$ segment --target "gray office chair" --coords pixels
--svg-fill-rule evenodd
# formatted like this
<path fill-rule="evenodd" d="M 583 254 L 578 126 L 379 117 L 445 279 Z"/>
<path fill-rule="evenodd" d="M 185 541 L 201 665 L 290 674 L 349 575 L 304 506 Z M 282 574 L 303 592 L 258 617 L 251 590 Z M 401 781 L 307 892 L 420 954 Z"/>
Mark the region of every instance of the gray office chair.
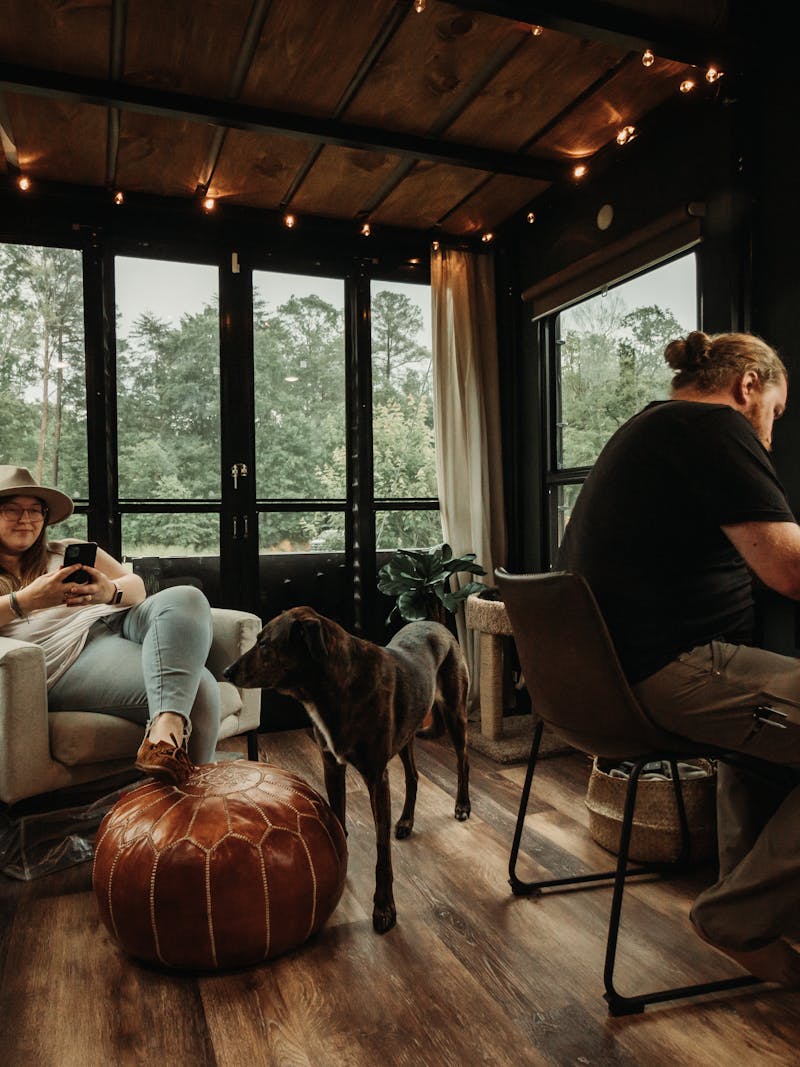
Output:
<path fill-rule="evenodd" d="M 585 579 L 567 572 L 515 575 L 498 568 L 494 575 L 511 624 L 521 668 L 537 719 L 509 862 L 509 879 L 514 895 L 539 895 L 542 889 L 614 880 L 604 971 L 605 996 L 611 1016 L 643 1012 L 645 1005 L 755 984 L 761 981 L 752 975 L 629 996 L 619 994 L 613 980 L 625 880 L 631 874 L 674 871 L 685 868 L 690 859 L 690 837 L 676 761 L 699 756 L 744 764 L 753 771 L 755 763 L 736 754 L 699 745 L 659 729 L 645 716 L 628 683 L 596 601 Z M 588 755 L 633 763 L 626 794 L 616 870 L 526 883 L 517 877 L 516 866 L 543 726 L 551 727 L 564 741 Z M 675 864 L 629 864 L 629 851 L 638 782 L 644 765 L 654 761 L 667 761 L 671 768 L 677 814 L 682 835 L 681 853 Z"/>

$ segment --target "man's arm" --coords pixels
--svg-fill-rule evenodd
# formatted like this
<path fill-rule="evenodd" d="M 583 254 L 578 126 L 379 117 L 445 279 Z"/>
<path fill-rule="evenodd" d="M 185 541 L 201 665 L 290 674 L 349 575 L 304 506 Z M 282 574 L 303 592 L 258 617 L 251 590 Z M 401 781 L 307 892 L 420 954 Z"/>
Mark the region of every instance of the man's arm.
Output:
<path fill-rule="evenodd" d="M 723 533 L 727 536 L 749 567 L 768 587 L 783 595 L 800 601 L 800 526 L 795 522 L 751 522 L 722 526 Z"/>

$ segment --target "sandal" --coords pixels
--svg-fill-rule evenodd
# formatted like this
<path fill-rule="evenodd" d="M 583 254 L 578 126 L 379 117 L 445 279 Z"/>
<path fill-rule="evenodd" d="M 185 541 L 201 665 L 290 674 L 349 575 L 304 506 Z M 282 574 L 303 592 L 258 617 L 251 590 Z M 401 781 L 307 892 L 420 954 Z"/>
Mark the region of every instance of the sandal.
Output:
<path fill-rule="evenodd" d="M 184 784 L 193 772 L 197 769 L 190 759 L 186 750 L 171 734 L 172 745 L 168 741 L 151 742 L 146 735 L 137 753 L 135 768 L 157 779 L 171 784 L 180 785 Z"/>

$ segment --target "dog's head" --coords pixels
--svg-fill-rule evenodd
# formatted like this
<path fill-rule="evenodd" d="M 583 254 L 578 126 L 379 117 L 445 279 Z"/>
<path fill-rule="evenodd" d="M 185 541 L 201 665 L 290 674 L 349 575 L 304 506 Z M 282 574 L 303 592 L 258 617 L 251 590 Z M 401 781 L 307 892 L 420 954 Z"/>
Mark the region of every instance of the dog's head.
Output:
<path fill-rule="evenodd" d="M 225 678 L 242 688 L 267 688 L 294 695 L 303 690 L 306 683 L 327 657 L 330 633 L 337 625 L 320 615 L 312 607 L 303 606 L 290 609 L 268 622 L 260 632 L 255 645 L 224 671 Z"/>

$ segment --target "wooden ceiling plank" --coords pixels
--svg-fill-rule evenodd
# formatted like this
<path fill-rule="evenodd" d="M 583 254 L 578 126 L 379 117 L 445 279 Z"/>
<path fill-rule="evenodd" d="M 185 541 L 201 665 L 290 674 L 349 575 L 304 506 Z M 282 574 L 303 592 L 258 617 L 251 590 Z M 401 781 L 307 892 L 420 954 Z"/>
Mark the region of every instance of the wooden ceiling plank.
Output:
<path fill-rule="evenodd" d="M 105 170 L 105 138 L 106 114 L 103 109 L 67 101 L 54 101 L 10 94 L 6 100 L 12 128 L 15 134 L 19 168 L 35 180 L 72 183 L 102 188 Z"/>
<path fill-rule="evenodd" d="M 5 95 L 0 93 L 0 141 L 2 145 L 4 158 L 9 169 L 19 170 L 19 159 L 10 116 L 6 103 Z"/>
<path fill-rule="evenodd" d="M 548 183 L 532 181 L 511 176 L 491 176 L 489 181 L 481 184 L 465 201 L 440 221 L 440 228 L 446 233 L 459 236 L 466 236 L 495 231 L 510 216 L 533 201 L 548 188 Z"/>
<path fill-rule="evenodd" d="M 112 7 L 109 53 L 109 79 L 114 80 L 121 78 L 123 71 L 128 2 L 124 0 L 113 0 Z M 107 187 L 112 187 L 115 181 L 117 168 L 119 144 L 120 118 L 119 108 L 108 107 L 106 141 L 106 163 L 105 178 Z"/>
<path fill-rule="evenodd" d="M 399 155 L 519 176 L 555 180 L 566 173 L 565 168 L 551 160 L 538 161 L 535 157 L 483 150 L 472 145 L 443 141 L 427 137 L 311 116 L 276 111 L 245 104 L 100 79 L 88 78 L 39 69 L 23 68 L 16 64 L 0 63 L 0 89 L 58 99 L 111 106 L 153 116 L 298 138 L 328 145 Z"/>
<path fill-rule="evenodd" d="M 495 15 L 556 30 L 585 39 L 604 41 L 626 51 L 631 50 L 640 52 L 649 47 L 658 57 L 704 67 L 715 65 L 730 70 L 739 69 L 741 64 L 740 50 L 735 38 L 723 18 L 682 22 L 662 8 L 662 17 L 654 17 L 647 12 L 626 6 L 580 0 L 561 0 L 557 3 L 529 2 L 525 0 L 460 0 L 460 6 L 477 11 L 489 11 Z M 722 13 L 728 6 L 720 2 L 715 13 Z M 702 15 L 702 5 L 696 7 Z"/>

